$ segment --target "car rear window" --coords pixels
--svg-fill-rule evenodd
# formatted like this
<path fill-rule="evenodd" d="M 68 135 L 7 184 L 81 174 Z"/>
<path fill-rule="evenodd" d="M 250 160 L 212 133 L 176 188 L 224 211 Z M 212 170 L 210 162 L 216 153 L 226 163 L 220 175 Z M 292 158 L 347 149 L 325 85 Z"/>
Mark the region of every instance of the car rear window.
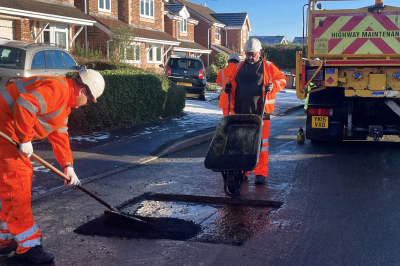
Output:
<path fill-rule="evenodd" d="M 186 59 L 178 58 L 174 58 L 170 60 L 169 65 L 171 68 L 180 69 L 186 69 L 199 70 L 203 68 L 202 62 L 198 60 Z"/>
<path fill-rule="evenodd" d="M 23 50 L 16 48 L 8 47 L 4 46 L 0 46 L 0 66 L 1 68 L 22 69 L 24 68 L 23 64 L 24 62 L 23 57 L 24 59 L 24 54 L 25 54 Z"/>

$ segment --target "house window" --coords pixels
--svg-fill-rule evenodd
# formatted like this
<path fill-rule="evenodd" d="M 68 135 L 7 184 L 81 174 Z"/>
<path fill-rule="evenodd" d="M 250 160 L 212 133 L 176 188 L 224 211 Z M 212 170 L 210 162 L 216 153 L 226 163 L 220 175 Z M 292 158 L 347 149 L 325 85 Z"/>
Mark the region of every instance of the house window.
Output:
<path fill-rule="evenodd" d="M 100 11 L 112 12 L 111 11 L 111 5 L 110 1 L 112 0 L 99 0 L 99 4 L 98 6 Z"/>
<path fill-rule="evenodd" d="M 243 40 L 247 40 L 247 30 L 245 27 L 243 30 Z"/>
<path fill-rule="evenodd" d="M 140 15 L 142 16 L 154 18 L 154 0 L 140 0 Z"/>
<path fill-rule="evenodd" d="M 148 55 L 147 62 L 150 63 L 162 63 L 162 46 L 151 46 L 148 51 Z"/>
<path fill-rule="evenodd" d="M 188 32 L 187 31 L 187 19 L 183 18 L 182 18 L 180 22 L 180 31 L 184 33 Z"/>
<path fill-rule="evenodd" d="M 67 25 L 59 24 L 54 24 L 52 23 L 47 26 L 44 30 L 41 35 L 41 42 L 48 43 L 54 43 L 66 49 L 68 49 L 68 34 L 69 30 Z M 43 27 L 48 23 L 43 23 L 42 26 Z"/>
<path fill-rule="evenodd" d="M 215 40 L 218 40 L 219 42 L 220 38 L 220 28 L 215 28 Z"/>
<path fill-rule="evenodd" d="M 141 55 L 141 48 L 140 44 L 132 44 L 132 45 L 126 48 L 125 49 L 125 61 L 129 63 L 140 63 Z"/>

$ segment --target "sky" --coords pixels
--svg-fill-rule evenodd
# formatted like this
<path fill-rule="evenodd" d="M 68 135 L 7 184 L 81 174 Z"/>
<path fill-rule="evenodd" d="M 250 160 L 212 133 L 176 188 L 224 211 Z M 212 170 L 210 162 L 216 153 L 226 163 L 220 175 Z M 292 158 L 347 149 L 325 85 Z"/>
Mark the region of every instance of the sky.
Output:
<path fill-rule="evenodd" d="M 188 0 L 198 4 L 205 4 L 207 1 L 207 7 L 218 13 L 235 13 L 246 12 L 248 13 L 252 29 L 249 36 L 269 36 L 284 35 L 288 41 L 293 41 L 294 37 L 302 37 L 302 13 L 303 5 L 309 2 L 306 0 L 207 0 Z M 321 2 L 323 6 L 323 9 L 350 9 L 363 7 L 373 5 L 376 0 L 359 0 L 357 1 L 337 1 Z M 400 7 L 400 0 L 384 0 L 385 5 L 397 6 Z"/>

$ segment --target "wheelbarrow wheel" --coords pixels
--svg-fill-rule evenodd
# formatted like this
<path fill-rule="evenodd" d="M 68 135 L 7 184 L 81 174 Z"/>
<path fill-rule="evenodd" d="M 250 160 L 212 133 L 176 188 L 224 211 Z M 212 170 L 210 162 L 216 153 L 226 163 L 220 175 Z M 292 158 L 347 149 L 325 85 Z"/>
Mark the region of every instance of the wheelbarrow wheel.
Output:
<path fill-rule="evenodd" d="M 244 178 L 245 172 L 240 170 L 237 170 L 233 171 L 222 172 L 224 179 L 224 190 L 226 195 L 230 197 L 234 197 L 240 194 L 241 191 Z"/>

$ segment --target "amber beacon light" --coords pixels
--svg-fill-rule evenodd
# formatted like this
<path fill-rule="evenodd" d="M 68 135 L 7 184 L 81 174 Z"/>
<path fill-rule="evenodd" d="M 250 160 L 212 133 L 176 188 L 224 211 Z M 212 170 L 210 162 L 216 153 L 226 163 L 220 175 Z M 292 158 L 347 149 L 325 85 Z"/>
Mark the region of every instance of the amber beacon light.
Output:
<path fill-rule="evenodd" d="M 375 5 L 379 6 L 383 6 L 383 0 L 375 0 Z"/>

